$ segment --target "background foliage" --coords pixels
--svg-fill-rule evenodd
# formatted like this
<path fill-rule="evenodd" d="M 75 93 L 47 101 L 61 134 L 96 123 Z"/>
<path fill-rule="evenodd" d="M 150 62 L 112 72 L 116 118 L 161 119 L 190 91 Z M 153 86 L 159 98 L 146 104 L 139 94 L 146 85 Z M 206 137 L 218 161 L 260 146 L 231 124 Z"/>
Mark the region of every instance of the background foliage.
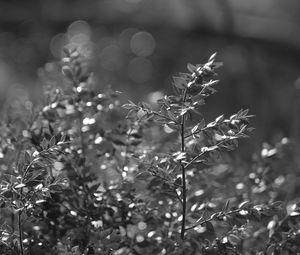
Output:
<path fill-rule="evenodd" d="M 181 0 L 153 1 L 142 0 L 108 1 L 104 0 L 72 1 L 64 0 L 42 1 L 12 1 L 0 0 L 0 103 L 4 109 L 17 93 L 27 93 L 34 103 L 41 98 L 42 90 L 37 71 L 46 62 L 60 59 L 63 45 L 70 42 L 87 43 L 94 49 L 95 72 L 99 82 L 97 86 L 102 87 L 111 83 L 115 89 L 123 91 L 132 99 L 149 102 L 154 101 L 156 93 L 169 93 L 171 76 L 180 70 L 184 70 L 187 62 L 196 63 L 217 51 L 225 65 L 220 71 L 223 83 L 219 88 L 220 92 L 210 99 L 212 103 L 205 110 L 208 117 L 212 118 L 218 114 L 221 106 L 225 114 L 230 114 L 238 109 L 252 109 L 256 114 L 253 124 L 256 128 L 256 134 L 245 146 L 241 145 L 239 152 L 246 151 L 244 156 L 248 158 L 254 148 L 258 149 L 263 141 L 273 142 L 285 136 L 299 140 L 299 93 L 297 80 L 299 76 L 299 2 L 295 0 L 279 1 L 259 1 L 233 0 L 217 1 L 197 0 L 190 3 Z"/>

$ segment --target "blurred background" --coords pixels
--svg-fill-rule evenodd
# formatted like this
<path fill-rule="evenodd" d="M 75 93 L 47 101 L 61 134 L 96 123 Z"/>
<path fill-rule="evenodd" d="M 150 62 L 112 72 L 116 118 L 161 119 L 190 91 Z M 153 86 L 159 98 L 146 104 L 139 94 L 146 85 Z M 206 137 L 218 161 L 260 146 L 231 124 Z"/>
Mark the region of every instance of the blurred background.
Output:
<path fill-rule="evenodd" d="M 41 67 L 50 73 L 55 66 L 47 63 L 61 60 L 63 45 L 72 44 L 83 46 L 92 56 L 93 68 L 98 80 L 99 87 L 111 84 L 114 89 L 123 91 L 126 97 L 132 100 L 152 102 L 171 90 L 172 75 L 178 72 L 185 72 L 187 63 L 204 63 L 212 53 L 218 52 L 218 61 L 225 62 L 219 73 L 219 92 L 209 99 L 204 109 L 209 121 L 221 113 L 232 114 L 243 108 L 249 108 L 251 113 L 256 115 L 253 125 L 256 129 L 248 145 L 255 147 L 264 141 L 271 141 L 280 137 L 287 136 L 299 140 L 300 131 L 300 0 L 195 0 L 191 1 L 177 0 L 38 0 L 32 1 L 0 0 L 0 108 L 4 108 L 20 90 L 36 102 L 42 96 Z"/>

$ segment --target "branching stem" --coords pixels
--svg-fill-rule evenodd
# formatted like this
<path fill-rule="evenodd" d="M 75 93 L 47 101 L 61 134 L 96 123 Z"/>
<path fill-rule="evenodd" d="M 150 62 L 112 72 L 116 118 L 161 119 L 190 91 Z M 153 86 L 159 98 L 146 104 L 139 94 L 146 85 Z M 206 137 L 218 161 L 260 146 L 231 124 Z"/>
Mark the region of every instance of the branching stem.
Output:
<path fill-rule="evenodd" d="M 242 210 L 244 209 L 241 208 L 240 208 L 227 212 L 222 212 L 218 214 L 215 214 L 214 216 L 207 219 L 198 221 L 198 222 L 191 226 L 186 228 L 185 230 L 189 230 L 193 229 L 198 226 L 204 224 L 204 223 L 212 221 L 218 218 L 220 218 L 234 214 L 235 214 L 241 211 Z"/>

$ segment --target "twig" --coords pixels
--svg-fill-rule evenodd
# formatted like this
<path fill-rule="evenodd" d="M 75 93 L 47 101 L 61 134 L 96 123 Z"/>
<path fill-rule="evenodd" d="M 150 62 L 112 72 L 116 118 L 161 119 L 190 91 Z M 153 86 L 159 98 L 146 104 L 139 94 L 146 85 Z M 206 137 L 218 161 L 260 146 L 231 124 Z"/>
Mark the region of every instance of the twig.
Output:
<path fill-rule="evenodd" d="M 188 227 L 185 229 L 186 231 L 194 228 L 207 222 L 213 221 L 214 220 L 220 217 L 224 217 L 232 214 L 234 214 L 239 212 L 244 209 L 242 208 L 238 208 L 240 209 L 236 209 L 228 212 L 224 212 L 218 213 L 207 219 L 200 221 L 193 225 L 189 227 Z"/>
<path fill-rule="evenodd" d="M 210 151 L 208 150 L 209 151 L 204 151 L 199 154 L 196 156 L 189 162 L 185 165 L 185 168 L 189 167 L 189 166 L 203 155 L 208 152 Z M 223 140 L 218 143 L 212 146 L 219 146 L 225 142 L 229 141 L 229 139 L 224 139 L 226 140 Z"/>

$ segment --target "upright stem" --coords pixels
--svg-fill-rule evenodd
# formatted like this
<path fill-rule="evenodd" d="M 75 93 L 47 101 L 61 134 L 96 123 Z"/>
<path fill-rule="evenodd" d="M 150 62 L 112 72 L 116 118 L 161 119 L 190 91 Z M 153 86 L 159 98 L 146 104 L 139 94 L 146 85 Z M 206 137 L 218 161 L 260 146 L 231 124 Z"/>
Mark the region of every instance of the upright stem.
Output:
<path fill-rule="evenodd" d="M 23 232 L 21 219 L 22 211 L 21 209 L 18 213 L 18 228 L 19 236 L 20 250 L 20 254 L 23 255 L 24 255 L 23 240 Z"/>
<path fill-rule="evenodd" d="M 184 239 L 185 231 L 186 213 L 186 175 L 185 171 L 186 169 L 183 163 L 181 163 L 182 181 L 182 216 L 181 233 L 181 237 L 182 241 Z M 184 134 L 185 128 L 185 114 L 184 114 L 181 119 L 181 129 L 180 133 L 181 139 L 181 152 L 185 152 L 185 138 Z M 184 92 L 183 97 L 183 102 L 187 101 L 186 100 L 187 92 L 187 88 Z"/>

